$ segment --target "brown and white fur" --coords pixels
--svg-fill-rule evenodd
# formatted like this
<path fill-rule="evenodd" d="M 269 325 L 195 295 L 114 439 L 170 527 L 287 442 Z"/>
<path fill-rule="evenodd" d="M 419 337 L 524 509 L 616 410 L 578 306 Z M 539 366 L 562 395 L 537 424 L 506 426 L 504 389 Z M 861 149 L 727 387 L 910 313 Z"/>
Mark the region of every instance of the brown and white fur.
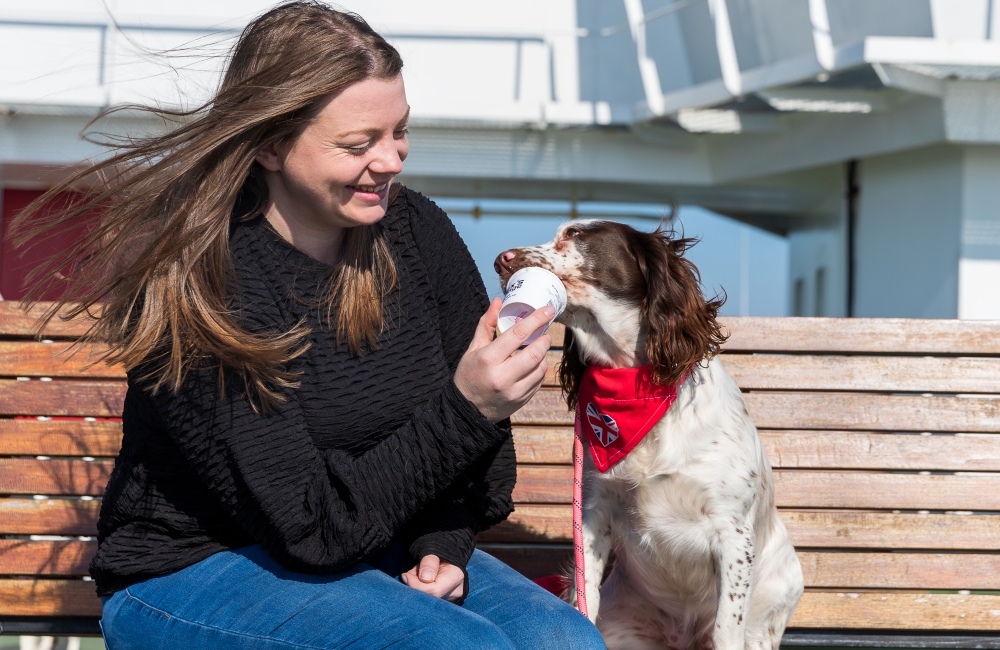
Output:
<path fill-rule="evenodd" d="M 663 232 L 643 233 L 615 222 L 575 221 L 563 225 L 549 244 L 503 252 L 494 264 L 504 285 L 514 270 L 537 265 L 558 274 L 566 286 L 568 303 L 558 321 L 567 326 L 564 360 L 559 372 L 569 404 L 574 406 L 585 365 L 626 368 L 650 363 L 656 379 L 675 383 L 691 370 L 671 408 L 627 457 L 604 474 L 597 471 L 589 455 L 585 453 L 583 519 L 586 589 L 589 612 L 611 649 L 775 650 L 803 592 L 803 576 L 792 545 L 775 507 L 773 475 L 739 389 L 715 354 L 725 339 L 714 318 L 723 301 L 703 298 L 697 268 L 682 256 L 693 242 Z M 615 564 L 602 586 L 601 582 L 612 553 Z"/>

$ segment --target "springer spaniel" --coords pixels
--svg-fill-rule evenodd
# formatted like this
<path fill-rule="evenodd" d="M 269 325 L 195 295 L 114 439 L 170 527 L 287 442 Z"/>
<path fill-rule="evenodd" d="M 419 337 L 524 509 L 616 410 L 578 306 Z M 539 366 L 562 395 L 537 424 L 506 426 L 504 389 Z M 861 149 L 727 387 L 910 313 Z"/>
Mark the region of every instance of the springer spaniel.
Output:
<path fill-rule="evenodd" d="M 494 263 L 504 288 L 511 274 L 524 266 L 540 266 L 558 275 L 567 288 L 567 308 L 557 320 L 567 326 L 563 360 L 558 372 L 569 407 L 576 407 L 588 367 L 626 369 L 647 366 L 644 377 L 673 401 L 626 456 L 603 457 L 606 471 L 600 471 L 592 453 L 585 453 L 582 513 L 585 596 L 588 612 L 611 649 L 778 650 L 780 640 L 803 592 L 803 575 L 791 542 L 776 509 L 771 469 L 739 389 L 716 355 L 725 339 L 715 319 L 723 300 L 703 298 L 697 268 L 682 255 L 696 240 L 676 238 L 661 229 L 649 234 L 609 221 L 572 221 L 560 227 L 554 240 L 545 245 L 507 250 Z M 586 408 L 578 412 L 578 421 L 601 415 Z M 619 434 L 614 418 L 603 416 L 612 428 L 611 441 Z M 608 439 L 590 442 L 599 452 Z M 612 553 L 614 566 L 601 584 Z M 593 430 L 601 436 L 599 420 Z M 575 588 L 569 599 L 576 605 Z"/>

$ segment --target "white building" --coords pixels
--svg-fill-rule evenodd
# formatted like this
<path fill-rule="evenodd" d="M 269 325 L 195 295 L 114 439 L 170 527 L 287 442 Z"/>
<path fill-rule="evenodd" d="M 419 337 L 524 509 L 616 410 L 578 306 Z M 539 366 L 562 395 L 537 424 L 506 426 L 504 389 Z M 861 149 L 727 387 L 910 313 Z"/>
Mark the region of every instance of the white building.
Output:
<path fill-rule="evenodd" d="M 1000 1 L 990 0 L 514 0 L 498 3 L 440 0 L 353 0 L 345 3 L 393 41 L 402 51 L 414 125 L 406 183 L 434 195 L 685 203 L 698 205 L 789 236 L 796 312 L 806 314 L 874 316 L 1000 318 L 1000 39 Z M 199 58 L 207 51 L 221 53 L 248 19 L 272 4 L 257 0 L 166 3 L 132 0 L 99 0 L 0 0 L 0 183 L 4 188 L 41 187 L 59 172 L 58 167 L 98 153 L 97 147 L 78 141 L 77 132 L 102 108 L 119 102 L 196 102 L 209 96 L 218 62 Z M 102 129 L 156 128 L 120 118 Z"/>

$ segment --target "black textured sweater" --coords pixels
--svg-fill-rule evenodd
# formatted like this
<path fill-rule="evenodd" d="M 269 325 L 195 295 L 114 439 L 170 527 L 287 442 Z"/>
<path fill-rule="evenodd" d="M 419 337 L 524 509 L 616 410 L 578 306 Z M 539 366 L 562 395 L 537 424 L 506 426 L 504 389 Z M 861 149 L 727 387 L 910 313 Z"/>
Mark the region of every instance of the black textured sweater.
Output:
<path fill-rule="evenodd" d="M 382 220 L 398 261 L 399 289 L 386 303 L 387 327 L 377 346 L 358 357 L 337 346 L 315 306 L 332 271 L 284 241 L 262 217 L 234 226 L 230 242 L 237 278 L 236 306 L 240 324 L 250 331 L 287 331 L 303 318 L 311 330 L 309 351 L 288 365 L 300 375 L 301 387 L 285 392 L 285 401 L 265 417 L 254 413 L 235 380 L 226 380 L 226 394 L 221 397 L 215 370 L 191 373 L 180 391 L 150 392 L 130 376 L 123 416 L 124 443 L 105 493 L 98 525 L 99 550 L 90 567 L 100 595 L 108 595 L 138 581 L 184 568 L 222 550 L 258 543 L 286 568 L 305 573 L 333 573 L 372 557 L 395 541 L 407 545 L 411 562 L 431 553 L 463 568 L 474 549 L 474 534 L 510 514 L 516 462 L 508 424 L 492 425 L 456 388 L 451 378 L 488 303 L 483 283 L 467 250 L 447 216 L 423 196 L 404 188 Z"/>

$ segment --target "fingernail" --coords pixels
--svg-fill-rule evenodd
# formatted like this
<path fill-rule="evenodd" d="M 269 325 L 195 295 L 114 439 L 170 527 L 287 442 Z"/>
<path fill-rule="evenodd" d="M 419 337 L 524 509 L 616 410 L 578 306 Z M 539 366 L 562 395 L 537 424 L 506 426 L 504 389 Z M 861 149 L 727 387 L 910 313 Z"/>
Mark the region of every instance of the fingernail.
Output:
<path fill-rule="evenodd" d="M 425 582 L 432 582 L 435 576 L 433 570 L 427 568 L 421 570 L 420 575 L 420 579 Z"/>
<path fill-rule="evenodd" d="M 546 318 L 552 318 L 555 314 L 555 309 L 551 306 L 547 305 L 540 310 Z"/>

